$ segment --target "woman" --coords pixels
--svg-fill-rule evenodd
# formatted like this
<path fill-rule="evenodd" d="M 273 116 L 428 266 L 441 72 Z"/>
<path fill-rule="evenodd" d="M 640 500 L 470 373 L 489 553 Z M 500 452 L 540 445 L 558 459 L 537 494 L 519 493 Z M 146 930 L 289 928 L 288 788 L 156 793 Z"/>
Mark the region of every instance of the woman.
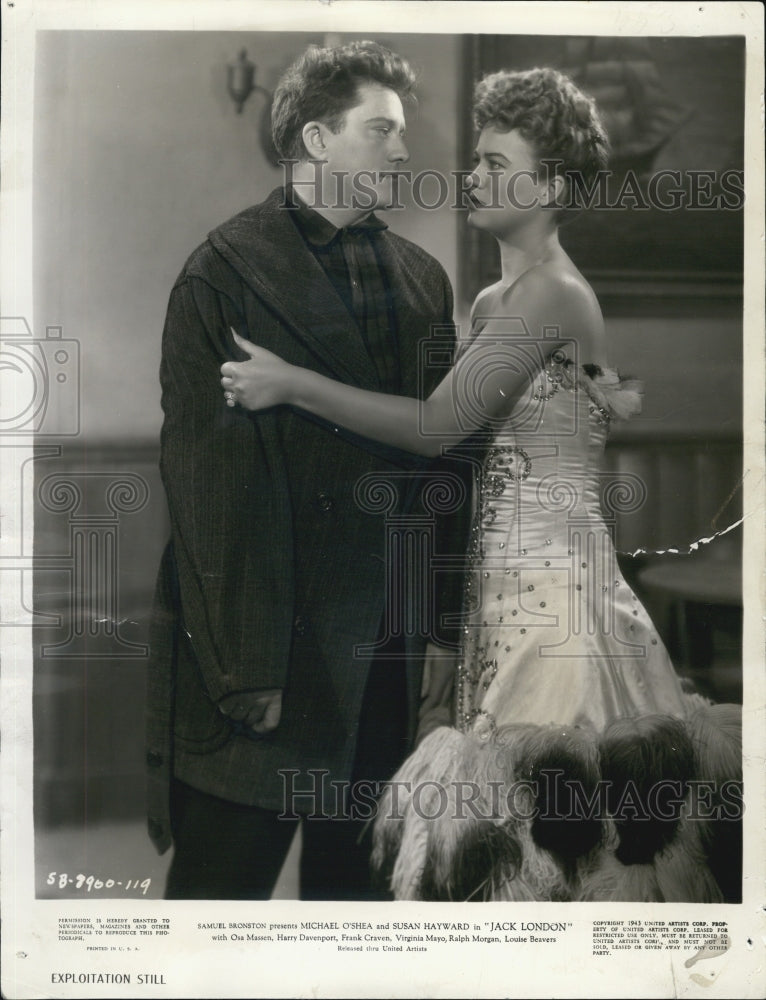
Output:
<path fill-rule="evenodd" d="M 497 238 L 502 264 L 502 279 L 479 294 L 473 308 L 471 339 L 446 377 L 425 402 L 359 390 L 288 365 L 270 353 L 238 338 L 251 360 L 222 366 L 222 382 L 229 404 L 257 410 L 284 403 L 408 451 L 433 456 L 482 429 L 486 435 L 466 585 L 463 655 L 457 670 L 454 723 L 472 745 L 480 738 L 506 747 L 519 726 L 547 727 L 553 745 L 570 747 L 567 727 L 579 727 L 591 742 L 582 751 L 582 768 L 594 756 L 598 735 L 617 719 L 658 713 L 682 719 L 700 704 L 686 696 L 647 614 L 621 576 L 600 504 L 600 465 L 610 420 L 634 415 L 641 405 L 638 385 L 620 379 L 608 365 L 604 323 L 594 292 L 559 243 L 558 229 L 575 175 L 587 186 L 607 163 L 607 139 L 593 103 L 560 73 L 550 69 L 490 74 L 476 86 L 474 118 L 480 133 L 470 185 L 469 223 Z M 535 842 L 561 861 L 556 889 L 535 884 L 534 872 L 516 894 L 491 888 L 492 898 L 565 898 L 572 893 L 577 859 L 556 851 L 556 836 L 571 845 L 571 823 L 532 830 Z M 411 758 L 432 775 L 441 746 L 448 759 L 440 775 L 465 778 L 468 743 L 437 729 Z M 416 858 L 398 884 L 398 895 L 422 895 L 425 862 Z M 530 856 L 529 830 L 515 820 L 507 857 Z M 429 898 L 468 895 L 464 878 L 445 877 Z M 448 685 L 437 675 L 429 704 L 448 698 Z M 495 842 L 480 825 L 472 835 L 486 852 Z M 402 834 L 384 830 L 381 836 L 395 855 Z M 583 836 L 582 854 L 593 851 L 597 838 Z M 498 870 L 507 889 L 509 864 L 502 861 Z M 496 816 L 491 825 L 508 827 L 509 817 Z M 522 777 L 518 753 L 510 770 Z"/>

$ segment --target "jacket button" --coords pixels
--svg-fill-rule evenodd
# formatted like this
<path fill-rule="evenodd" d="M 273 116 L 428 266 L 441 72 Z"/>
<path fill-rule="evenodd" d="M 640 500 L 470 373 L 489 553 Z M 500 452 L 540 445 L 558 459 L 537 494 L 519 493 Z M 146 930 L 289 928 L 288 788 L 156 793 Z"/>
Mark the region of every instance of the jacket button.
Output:
<path fill-rule="evenodd" d="M 326 492 L 323 491 L 316 494 L 315 500 L 315 504 L 318 510 L 322 512 L 329 512 L 334 505 L 332 497 Z"/>
<path fill-rule="evenodd" d="M 146 756 L 146 762 L 150 767 L 157 768 L 163 764 L 163 758 L 160 753 L 153 751 L 149 751 Z"/>
<path fill-rule="evenodd" d="M 308 628 L 308 620 L 302 616 L 298 616 L 295 620 L 294 625 L 294 629 L 295 633 L 299 636 L 303 636 L 306 632 Z"/>

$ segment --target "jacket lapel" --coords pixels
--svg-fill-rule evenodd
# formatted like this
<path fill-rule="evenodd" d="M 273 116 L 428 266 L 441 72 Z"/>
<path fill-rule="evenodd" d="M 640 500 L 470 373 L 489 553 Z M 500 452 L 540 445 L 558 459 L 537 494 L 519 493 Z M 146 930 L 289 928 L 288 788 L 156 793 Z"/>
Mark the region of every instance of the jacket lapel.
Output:
<path fill-rule="evenodd" d="M 436 286 L 427 269 L 411 254 L 404 260 L 390 240 L 382 239 L 377 246 L 380 260 L 388 276 L 398 340 L 402 394 L 409 396 L 429 395 L 435 384 L 427 369 L 423 369 L 424 358 L 421 354 L 421 344 L 431 337 L 431 324 L 445 322 L 444 305 L 441 299 L 441 288 Z M 449 335 L 447 341 L 452 343 Z"/>
<path fill-rule="evenodd" d="M 264 203 L 247 210 L 208 235 L 212 246 L 305 345 L 335 376 L 349 383 L 373 390 L 378 386 L 376 371 L 353 319 L 289 216 L 289 209 L 280 207 L 283 201 L 283 191 L 277 188 Z"/>

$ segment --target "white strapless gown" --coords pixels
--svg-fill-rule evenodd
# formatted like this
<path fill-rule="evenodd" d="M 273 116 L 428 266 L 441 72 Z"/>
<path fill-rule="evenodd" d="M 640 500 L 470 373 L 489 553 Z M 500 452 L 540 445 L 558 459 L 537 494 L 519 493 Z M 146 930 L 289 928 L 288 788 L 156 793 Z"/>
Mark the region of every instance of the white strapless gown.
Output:
<path fill-rule="evenodd" d="M 463 649 L 456 682 L 455 727 L 437 727 L 423 739 L 383 792 L 374 829 L 373 865 L 397 899 L 677 901 L 712 902 L 724 899 L 709 862 L 741 850 L 741 829 L 730 822 L 701 823 L 686 817 L 689 785 L 677 784 L 681 813 L 652 815 L 653 831 L 669 820 L 665 844 L 639 856 L 648 828 L 633 825 L 632 855 L 616 822 L 621 808 L 606 800 L 592 817 L 573 807 L 565 788 L 581 789 L 586 798 L 604 786 L 642 797 L 674 775 L 711 779 L 716 788 L 741 781 L 741 707 L 713 704 L 684 691 L 648 614 L 620 574 L 610 531 L 613 512 L 641 502 L 641 481 L 605 479 L 600 470 L 609 423 L 640 410 L 640 385 L 592 366 L 578 366 L 561 353 L 531 365 L 529 385 L 494 431 L 490 449 L 481 453 L 463 613 Z M 561 773 L 564 795 L 550 798 L 548 779 Z M 615 728 L 620 749 L 615 771 L 612 751 Z M 625 774 L 625 752 L 636 770 Z"/>
<path fill-rule="evenodd" d="M 661 713 L 682 717 L 691 709 L 666 650 L 644 608 L 620 575 L 608 522 L 610 511 L 639 502 L 641 484 L 603 478 L 601 465 L 610 419 L 628 417 L 640 409 L 639 385 L 620 381 L 615 371 L 577 366 L 560 353 L 542 369 L 495 433 L 480 476 L 466 587 L 463 658 L 458 671 L 456 719 L 459 728 L 485 734 L 511 723 L 579 725 L 600 731 L 618 717 Z"/>

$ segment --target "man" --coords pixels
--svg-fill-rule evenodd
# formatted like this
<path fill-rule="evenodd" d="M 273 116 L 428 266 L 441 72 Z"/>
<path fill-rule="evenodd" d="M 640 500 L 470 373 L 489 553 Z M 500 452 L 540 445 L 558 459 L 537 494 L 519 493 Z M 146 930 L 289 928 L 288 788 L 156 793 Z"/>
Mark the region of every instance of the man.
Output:
<path fill-rule="evenodd" d="M 165 895 L 171 898 L 269 898 L 298 823 L 303 822 L 302 898 L 371 898 L 367 867 L 369 837 L 358 843 L 364 815 L 351 816 L 340 783 L 378 782 L 389 778 L 412 744 L 421 680 L 422 636 L 403 642 L 383 624 L 386 589 L 396 601 L 400 585 L 387 562 L 384 517 L 364 501 L 363 477 L 376 473 L 393 478 L 398 514 L 412 508 L 412 488 L 425 474 L 413 459 L 282 408 L 258 415 L 227 407 L 219 382 L 219 366 L 241 357 L 232 332 L 277 351 L 288 360 L 367 388 L 414 394 L 430 391 L 439 373 L 420 373 L 419 346 L 435 325 L 451 325 L 452 294 L 442 267 L 421 249 L 392 233 L 369 210 L 390 203 L 393 173 L 408 159 L 402 101 L 410 95 L 414 75 L 404 60 L 373 42 L 360 42 L 333 49 L 310 48 L 285 75 L 275 93 L 272 121 L 275 144 L 292 169 L 291 184 L 217 228 L 187 262 L 171 294 L 164 336 L 161 376 L 164 413 L 161 466 L 173 528 L 158 584 L 150 677 L 150 832 L 160 850 L 176 846 Z M 371 647 L 380 639 L 385 656 L 372 657 Z"/>

